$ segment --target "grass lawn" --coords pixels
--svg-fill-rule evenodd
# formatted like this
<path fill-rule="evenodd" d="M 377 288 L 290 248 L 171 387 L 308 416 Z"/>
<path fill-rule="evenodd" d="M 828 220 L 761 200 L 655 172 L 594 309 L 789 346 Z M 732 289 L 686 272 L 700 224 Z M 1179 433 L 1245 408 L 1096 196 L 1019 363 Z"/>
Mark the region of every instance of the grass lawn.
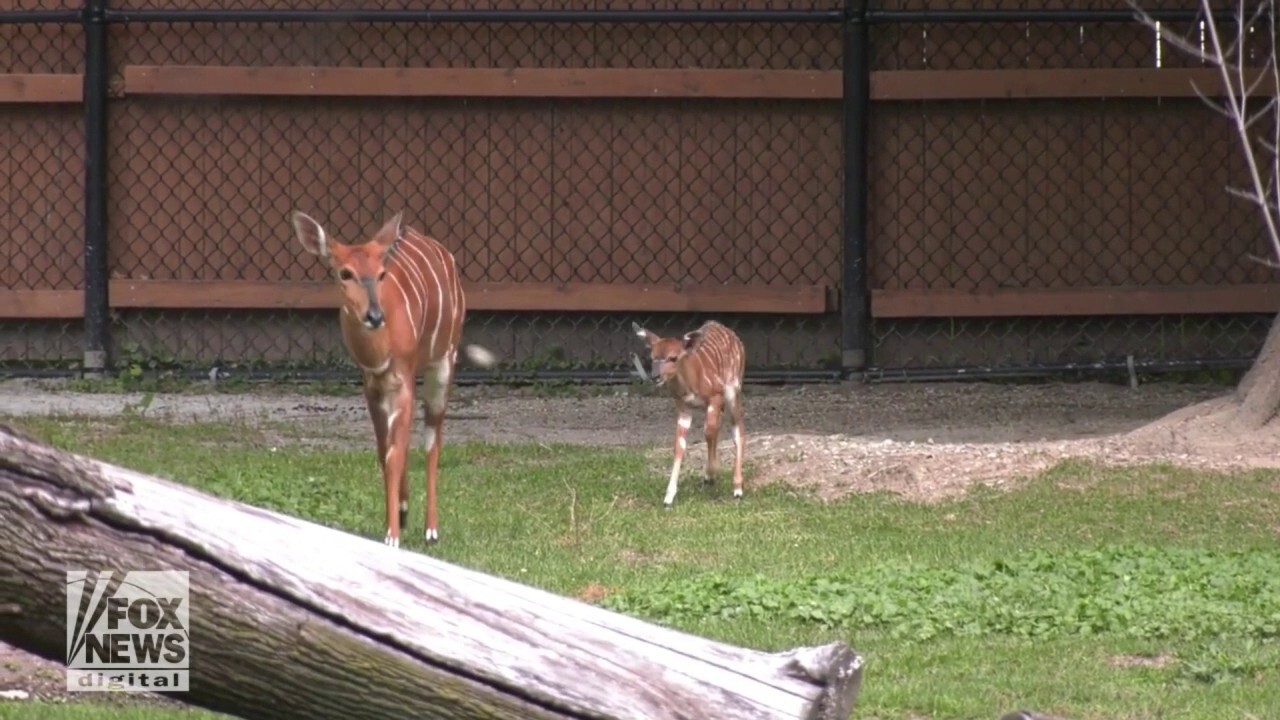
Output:
<path fill-rule="evenodd" d="M 1157 466 L 1113 470 L 1066 462 L 1014 492 L 976 491 L 961 499 L 934 505 L 915 505 L 884 496 L 857 496 L 826 505 L 780 487 L 748 488 L 744 502 L 732 502 L 727 476 L 711 490 L 689 475 L 673 512 L 661 509 L 666 464 L 653 465 L 639 451 L 529 445 L 448 444 L 442 456 L 441 544 L 428 550 L 422 542 L 423 453 L 413 453 L 411 529 L 404 552 L 421 552 L 561 593 L 592 597 L 615 609 L 737 644 L 772 650 L 842 638 L 868 659 L 856 718 L 994 718 L 1019 706 L 1081 719 L 1275 717 L 1280 705 L 1280 480 L 1276 474 L 1210 475 Z M 54 444 L 241 500 L 376 538 L 382 537 L 382 497 L 373 453 L 272 448 L 251 429 L 237 426 L 172 426 L 132 417 L 109 426 L 72 420 L 23 420 L 16 424 Z M 200 717 L 203 713 L 78 705 L 0 704 L 1 717 L 142 720 Z M 214 447 L 219 440 L 238 443 L 234 452 Z"/>

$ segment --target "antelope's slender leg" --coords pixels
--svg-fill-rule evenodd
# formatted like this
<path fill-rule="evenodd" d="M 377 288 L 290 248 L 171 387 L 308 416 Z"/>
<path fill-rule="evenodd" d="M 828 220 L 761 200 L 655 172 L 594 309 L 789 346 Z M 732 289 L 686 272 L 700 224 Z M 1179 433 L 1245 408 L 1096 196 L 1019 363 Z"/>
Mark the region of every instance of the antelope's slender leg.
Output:
<path fill-rule="evenodd" d="M 402 530 L 407 525 L 409 505 L 411 494 L 408 479 L 408 450 L 413 440 L 413 417 L 414 409 L 412 383 L 409 390 L 410 398 L 405 404 L 407 416 L 405 420 L 405 459 L 398 480 L 398 514 L 399 526 Z"/>
<path fill-rule="evenodd" d="M 384 466 L 384 481 L 386 489 L 386 511 L 388 531 L 384 543 L 392 547 L 400 547 L 400 492 L 401 480 L 407 469 L 407 451 L 410 444 L 414 388 L 414 383 L 410 381 L 389 389 L 385 397 L 387 408 L 387 443 Z"/>
<path fill-rule="evenodd" d="M 706 483 L 713 483 L 718 472 L 719 465 L 717 448 L 724 401 L 722 395 L 717 395 L 712 397 L 708 403 L 704 424 L 704 429 L 706 441 L 707 458 L 706 463 Z"/>
<path fill-rule="evenodd" d="M 387 420 L 384 412 L 382 394 L 374 376 L 366 373 L 363 378 L 363 391 L 374 432 L 377 450 L 376 454 L 380 475 L 385 475 L 385 458 L 387 443 Z"/>
<path fill-rule="evenodd" d="M 387 467 L 389 420 L 388 408 L 392 406 L 389 401 L 393 396 L 387 392 L 379 376 L 366 373 L 364 377 L 364 394 L 376 441 L 376 457 L 380 475 L 386 483 L 389 476 Z M 401 526 L 404 524 L 407 513 L 407 502 L 408 496 L 404 489 L 407 474 L 402 472 L 400 478 L 399 515 L 398 519 Z M 390 532 L 391 524 L 388 520 L 386 542 L 390 545 Z"/>
<path fill-rule="evenodd" d="M 403 529 L 407 524 L 408 520 L 409 500 L 411 496 L 411 492 L 408 481 L 408 474 L 407 469 L 408 463 L 406 451 L 406 459 L 404 471 L 400 474 L 398 497 L 398 513 L 399 527 Z M 409 439 L 409 445 L 412 441 L 412 423 L 410 420 L 410 429 L 407 434 Z"/>
<path fill-rule="evenodd" d="M 407 470 L 408 460 L 407 449 L 412 441 L 412 414 L 413 408 L 412 395 L 413 391 L 411 383 L 409 388 L 410 398 L 406 405 L 408 409 L 407 426 L 405 446 L 405 461 L 398 477 L 398 527 L 403 529 L 407 522 L 410 495 Z M 385 468 L 385 456 L 388 446 L 385 436 L 389 429 L 389 418 L 383 417 L 383 427 L 388 429 L 384 432 L 384 442 L 379 446 L 379 453 L 384 456 L 382 463 Z"/>
<path fill-rule="evenodd" d="M 734 486 L 734 498 L 741 498 L 743 493 L 743 481 L 742 468 L 745 440 L 743 425 L 743 404 L 740 387 L 733 386 L 726 389 L 725 398 L 733 423 L 733 439 L 735 447 L 734 474 L 733 478 Z"/>
<path fill-rule="evenodd" d="M 663 505 L 669 509 L 673 504 L 677 492 L 679 475 L 684 452 L 687 446 L 686 435 L 692 423 L 692 416 L 690 410 L 682 404 L 679 404 L 673 466 Z"/>
<path fill-rule="evenodd" d="M 427 368 L 424 401 L 426 431 L 427 463 L 426 477 L 427 493 L 425 528 L 425 541 L 430 543 L 438 542 L 439 538 L 437 511 L 437 488 L 439 456 L 442 443 L 442 433 L 449 392 L 449 385 L 453 371 L 452 355 L 448 355 L 434 366 Z"/>

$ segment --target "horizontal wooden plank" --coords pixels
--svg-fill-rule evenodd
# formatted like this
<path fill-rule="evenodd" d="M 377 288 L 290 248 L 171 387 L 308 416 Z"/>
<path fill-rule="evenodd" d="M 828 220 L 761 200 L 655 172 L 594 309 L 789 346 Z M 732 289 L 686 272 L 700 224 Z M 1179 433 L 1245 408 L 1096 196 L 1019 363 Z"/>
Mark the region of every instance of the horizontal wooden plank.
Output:
<path fill-rule="evenodd" d="M 840 99 L 842 91 L 841 71 L 673 69 L 549 68 L 423 68 L 148 66 L 136 65 L 123 68 L 124 92 L 131 94 L 411 97 L 710 98 L 729 99 Z M 1195 97 L 1195 86 L 1212 96 L 1223 91 L 1220 77 L 1215 69 L 1093 69 L 878 71 L 871 74 L 871 98 L 880 101 L 923 100 L 1139 97 Z M 1274 93 L 1274 84 L 1262 83 L 1257 93 L 1263 97 Z"/>
<path fill-rule="evenodd" d="M 19 73 L 0 74 L 0 104 L 7 103 L 79 103 L 83 97 L 83 74 Z"/>
<path fill-rule="evenodd" d="M 644 285 L 593 283 L 544 284 L 524 283 L 464 283 L 469 308 L 479 310 L 617 311 L 821 314 L 828 310 L 826 287 L 818 285 L 767 286 L 737 286 L 717 285 L 678 287 L 670 285 Z"/>
<path fill-rule="evenodd" d="M 992 292 L 978 292 L 943 290 L 877 290 L 872 293 L 871 313 L 874 318 L 1029 317 L 1240 313 L 1274 313 L 1280 311 L 1280 283 L 1228 286 L 1140 287 L 1109 287 L 1066 289 L 1004 289 Z"/>
<path fill-rule="evenodd" d="M 627 285 L 596 283 L 542 284 L 514 283 L 464 283 L 469 310 L 493 311 L 598 311 L 715 312 L 821 314 L 827 310 L 827 292 L 824 286 L 700 286 L 680 288 L 660 285 Z M 337 307 L 336 289 L 329 283 L 300 282 L 290 283 L 226 281 L 113 280 L 109 283 L 110 303 L 115 309 L 202 309 L 219 310 L 254 309 L 324 309 Z M 80 291 L 0 290 L 0 319 L 82 318 L 83 300 Z"/>
<path fill-rule="evenodd" d="M 1230 286 L 1144 287 L 1057 289 L 1005 289 L 993 292 L 938 290 L 877 290 L 872 293 L 871 311 L 874 318 L 973 317 L 1026 317 L 1241 313 L 1280 313 L 1280 283 Z M 834 309 L 823 286 L 709 286 L 686 288 L 654 285 L 466 283 L 469 309 L 491 311 L 583 311 L 716 312 L 815 314 Z M 229 281 L 112 280 L 109 287 L 114 309 L 325 309 L 337 307 L 333 289 L 328 283 L 282 283 Z M 0 319 L 72 319 L 82 317 L 83 299 L 79 290 L 0 290 Z"/>
<path fill-rule="evenodd" d="M 40 320 L 77 319 L 83 317 L 84 304 L 83 293 L 79 290 L 9 289 L 0 289 L 0 320 Z"/>
<path fill-rule="evenodd" d="M 137 65 L 123 68 L 126 94 L 425 97 L 695 98 L 810 99 L 840 97 L 840 72 L 763 70 L 520 68 L 372 68 L 336 67 L 143 66 Z"/>
<path fill-rule="evenodd" d="M 882 71 L 871 73 L 871 95 L 874 100 L 924 100 L 1074 98 L 1168 97 L 1196 97 L 1196 88 L 1211 96 L 1220 94 L 1224 87 L 1217 69 L 1055 69 L 1021 70 Z M 1274 84 L 1263 83 L 1255 93 L 1260 96 L 1274 95 Z"/>

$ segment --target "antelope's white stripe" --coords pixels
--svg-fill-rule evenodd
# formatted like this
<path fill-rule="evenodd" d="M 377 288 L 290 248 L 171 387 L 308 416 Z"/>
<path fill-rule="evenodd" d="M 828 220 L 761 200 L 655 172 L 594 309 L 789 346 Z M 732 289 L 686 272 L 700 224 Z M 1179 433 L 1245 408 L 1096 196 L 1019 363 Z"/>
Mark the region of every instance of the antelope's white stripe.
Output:
<path fill-rule="evenodd" d="M 411 324 L 415 323 L 413 316 L 413 310 L 408 298 L 408 296 L 403 287 L 395 275 L 389 275 L 388 277 L 394 282 L 402 298 L 405 310 L 408 314 Z"/>
<path fill-rule="evenodd" d="M 460 288 L 456 272 L 450 272 L 454 269 L 449 261 L 449 257 L 442 245 L 436 245 L 434 248 L 439 256 L 441 263 L 441 268 L 447 278 L 452 278 L 450 285 L 450 297 L 452 304 L 452 312 L 449 318 L 451 330 L 457 317 L 458 309 L 457 294 Z M 443 310 L 441 310 L 441 321 L 443 324 Z M 442 302 L 443 300 L 443 290 L 440 296 Z"/>
<path fill-rule="evenodd" d="M 436 323 L 432 326 L 431 341 L 428 351 L 429 355 L 435 356 L 436 341 L 440 327 L 440 322 L 442 314 L 443 289 L 440 282 L 440 278 L 426 254 L 416 243 L 406 245 L 413 250 L 421 260 L 421 265 L 433 276 L 430 285 L 434 286 L 437 294 L 437 306 Z M 424 293 L 423 314 L 425 323 L 427 306 Z M 424 285 L 426 281 L 424 275 Z"/>
<path fill-rule="evenodd" d="M 404 247 L 408 246 L 408 237 L 401 240 L 400 248 L 395 259 L 396 264 L 403 268 L 407 280 L 413 285 L 417 295 L 423 317 L 425 321 L 426 292 L 426 281 L 416 264 L 408 261 L 403 256 Z M 415 340 L 420 338 L 423 330 L 422 326 L 418 322 L 413 322 Z M 412 312 L 409 317 L 412 319 Z"/>

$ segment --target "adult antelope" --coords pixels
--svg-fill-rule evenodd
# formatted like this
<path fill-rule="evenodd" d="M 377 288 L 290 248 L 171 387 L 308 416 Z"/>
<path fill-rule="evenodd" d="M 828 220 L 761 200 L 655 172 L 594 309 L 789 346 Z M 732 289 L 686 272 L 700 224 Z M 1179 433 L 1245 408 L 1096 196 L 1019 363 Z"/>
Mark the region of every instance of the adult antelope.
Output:
<path fill-rule="evenodd" d="M 731 418 L 735 451 L 733 482 L 735 499 L 743 495 L 742 463 L 744 451 L 743 414 L 741 386 L 745 368 L 745 353 L 741 340 L 732 330 L 712 319 L 682 337 L 661 337 L 633 322 L 633 331 L 648 344 L 650 351 L 650 377 L 659 384 L 668 388 L 676 403 L 677 423 L 673 466 L 663 505 L 669 509 L 674 503 L 683 456 L 687 446 L 686 435 L 692 424 L 692 408 L 706 408 L 704 425 L 707 448 L 706 481 L 713 482 L 718 471 L 717 441 L 723 410 L 727 409 Z"/>
<path fill-rule="evenodd" d="M 436 491 L 443 422 L 465 317 L 465 300 L 453 254 L 438 241 L 403 225 L 400 211 L 364 243 L 348 244 L 331 239 L 321 225 L 303 212 L 294 212 L 291 219 L 302 248 L 328 261 L 341 292 L 339 320 L 344 345 L 362 372 L 364 394 L 374 431 L 379 464 L 385 486 L 387 532 L 384 544 L 399 548 L 401 527 L 407 520 L 409 489 L 407 475 L 408 450 L 412 433 L 417 375 L 424 375 L 427 466 L 426 542 L 439 541 Z M 483 367 L 493 367 L 493 354 L 477 345 L 463 347 L 470 362 Z"/>

